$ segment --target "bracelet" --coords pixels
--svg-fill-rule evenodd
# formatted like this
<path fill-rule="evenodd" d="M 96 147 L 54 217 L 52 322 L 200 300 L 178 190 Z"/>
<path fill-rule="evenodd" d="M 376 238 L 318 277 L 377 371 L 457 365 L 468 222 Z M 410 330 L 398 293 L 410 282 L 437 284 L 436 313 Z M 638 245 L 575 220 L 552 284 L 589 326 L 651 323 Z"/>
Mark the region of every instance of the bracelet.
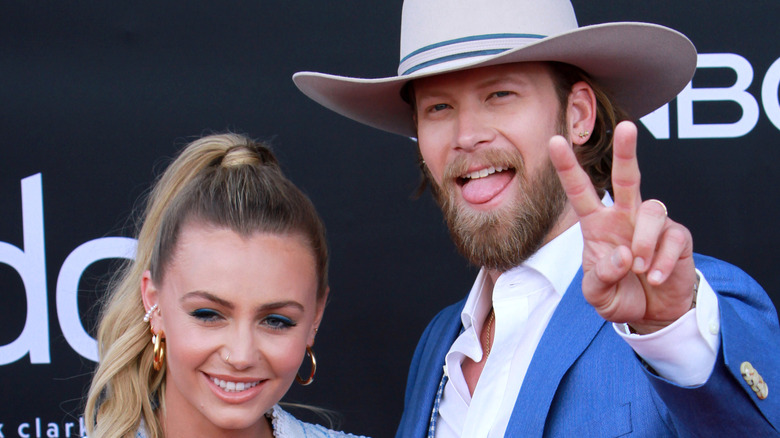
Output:
<path fill-rule="evenodd" d="M 690 310 L 695 308 L 697 303 L 698 287 L 699 289 L 700 277 L 697 271 L 696 276 L 696 280 L 693 287 L 693 296 L 690 308 L 688 309 Z"/>

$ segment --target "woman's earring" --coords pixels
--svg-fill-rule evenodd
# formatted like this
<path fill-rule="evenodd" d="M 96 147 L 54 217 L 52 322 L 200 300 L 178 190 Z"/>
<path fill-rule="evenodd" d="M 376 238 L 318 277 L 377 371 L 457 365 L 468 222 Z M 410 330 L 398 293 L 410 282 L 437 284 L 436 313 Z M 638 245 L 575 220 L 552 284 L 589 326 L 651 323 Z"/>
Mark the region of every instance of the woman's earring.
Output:
<path fill-rule="evenodd" d="M 150 330 L 152 334 L 152 343 L 154 347 L 153 368 L 157 371 L 161 370 L 164 362 L 165 354 L 165 347 L 164 343 L 163 332 L 155 334 L 153 325 L 150 322 L 153 314 L 155 311 L 159 314 L 158 304 L 155 304 L 144 314 L 143 321 L 150 324 Z"/>
<path fill-rule="evenodd" d="M 154 346 L 153 367 L 156 371 L 160 371 L 163 366 L 165 355 L 165 348 L 163 336 L 163 332 L 161 331 L 157 334 L 153 334 L 152 341 Z"/>
<path fill-rule="evenodd" d="M 157 310 L 158 308 L 158 304 L 154 304 L 146 313 L 144 316 L 143 321 L 146 323 L 148 323 L 151 319 L 153 312 Z"/>
<path fill-rule="evenodd" d="M 314 380 L 314 376 L 316 372 L 316 359 L 312 350 L 308 345 L 306 348 L 306 354 L 310 357 L 311 363 L 311 371 L 308 379 L 305 380 L 299 376 L 301 375 L 296 374 L 296 381 L 303 386 L 307 386 L 311 384 Z"/>

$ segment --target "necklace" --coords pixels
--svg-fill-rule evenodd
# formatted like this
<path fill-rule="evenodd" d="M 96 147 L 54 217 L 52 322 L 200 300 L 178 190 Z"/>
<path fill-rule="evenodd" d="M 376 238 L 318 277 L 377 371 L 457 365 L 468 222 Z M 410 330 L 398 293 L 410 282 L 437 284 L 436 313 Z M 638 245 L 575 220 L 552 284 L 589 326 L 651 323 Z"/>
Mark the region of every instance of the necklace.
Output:
<path fill-rule="evenodd" d="M 491 308 L 488 321 L 487 328 L 485 347 L 485 358 L 487 358 L 491 351 L 491 345 L 490 343 L 492 326 L 495 318 L 495 313 L 493 308 Z"/>

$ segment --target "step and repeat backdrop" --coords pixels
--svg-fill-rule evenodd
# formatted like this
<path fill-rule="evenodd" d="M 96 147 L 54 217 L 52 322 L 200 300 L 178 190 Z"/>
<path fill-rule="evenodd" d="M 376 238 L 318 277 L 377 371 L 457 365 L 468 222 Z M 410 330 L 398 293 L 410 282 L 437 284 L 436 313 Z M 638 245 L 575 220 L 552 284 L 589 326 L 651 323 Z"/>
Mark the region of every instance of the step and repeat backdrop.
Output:
<path fill-rule="evenodd" d="M 419 334 L 438 310 L 466 295 L 476 272 L 454 251 L 437 207 L 428 193 L 414 200 L 418 180 L 415 145 L 408 139 L 376 131 L 324 110 L 299 93 L 289 77 L 300 69 L 370 77 L 392 76 L 397 68 L 401 1 L 382 2 L 293 0 L 284 2 L 78 2 L 7 1 L 0 4 L 0 354 L 0 437 L 74 437 L 83 432 L 83 398 L 97 359 L 94 332 L 99 303 L 118 264 L 133 254 L 138 200 L 181 146 L 203 134 L 230 131 L 269 141 L 288 176 L 310 196 L 326 222 L 332 254 L 331 300 L 315 346 L 318 360 L 316 383 L 304 389 L 295 384 L 285 400 L 334 410 L 341 415 L 341 427 L 360 434 L 391 437 L 400 417 L 407 368 Z M 639 142 L 644 196 L 664 200 L 672 218 L 690 227 L 696 250 L 732 262 L 753 275 L 780 305 L 780 276 L 776 267 L 780 237 L 778 196 L 780 152 L 780 45 L 774 36 L 780 5 L 776 0 L 622 2 L 575 0 L 580 24 L 628 20 L 657 22 L 689 35 L 699 50 L 699 67 L 691 85 L 674 101 L 641 121 Z"/>

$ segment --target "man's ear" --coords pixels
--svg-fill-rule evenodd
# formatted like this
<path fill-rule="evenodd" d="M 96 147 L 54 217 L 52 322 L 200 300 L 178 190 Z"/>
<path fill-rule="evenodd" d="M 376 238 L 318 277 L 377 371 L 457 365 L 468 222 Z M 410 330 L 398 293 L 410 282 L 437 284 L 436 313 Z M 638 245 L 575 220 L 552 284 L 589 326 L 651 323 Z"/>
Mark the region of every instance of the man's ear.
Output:
<path fill-rule="evenodd" d="M 593 89 L 585 81 L 580 81 L 573 85 L 568 98 L 568 104 L 566 110 L 569 139 L 570 143 L 576 145 L 581 145 L 587 142 L 591 135 L 595 125 L 597 110 L 597 101 Z"/>

